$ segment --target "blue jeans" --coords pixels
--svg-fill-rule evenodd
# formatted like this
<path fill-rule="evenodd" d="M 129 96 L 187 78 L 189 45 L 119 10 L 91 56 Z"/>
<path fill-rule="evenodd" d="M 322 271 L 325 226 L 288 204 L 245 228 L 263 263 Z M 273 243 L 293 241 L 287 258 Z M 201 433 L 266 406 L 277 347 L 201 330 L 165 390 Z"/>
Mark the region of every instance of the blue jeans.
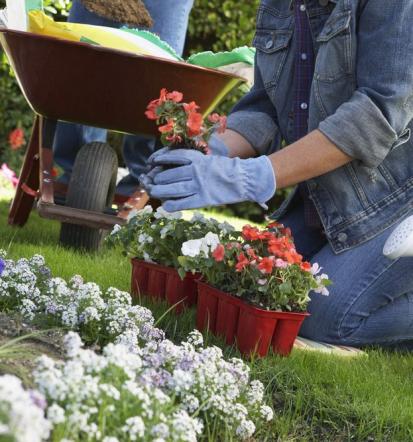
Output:
<path fill-rule="evenodd" d="M 145 5 L 153 18 L 154 24 L 151 30 L 172 46 L 180 56 L 183 52 L 189 16 L 194 0 L 165 1 L 155 0 L 144 0 Z M 103 129 L 69 123 L 59 122 L 57 126 L 54 144 L 54 157 L 56 162 L 64 171 L 63 182 L 69 180 L 77 152 L 85 144 L 91 142 L 106 142 L 107 136 L 107 131 Z M 138 183 L 138 177 L 145 169 L 147 159 L 153 152 L 155 148 L 155 141 L 149 137 L 126 135 L 123 141 L 123 154 L 125 163 L 129 170 L 130 176 L 125 177 L 119 184 L 117 192 L 126 195 L 131 193 Z M 98 25 L 118 28 L 124 25 L 100 17 L 86 9 L 79 0 L 74 0 L 69 17 L 70 22 Z"/>
<path fill-rule="evenodd" d="M 329 343 L 353 346 L 380 345 L 388 347 L 400 346 L 413 340 L 413 258 L 387 259 L 382 253 L 385 241 L 395 227 L 391 227 L 367 242 L 340 254 L 334 254 L 324 235 L 320 230 L 307 227 L 304 223 L 304 213 L 302 201 L 297 198 L 294 208 L 284 217 L 279 220 L 292 229 L 297 249 L 307 259 L 320 264 L 323 268 L 322 272 L 328 274 L 333 283 L 329 288 L 330 293 L 328 297 L 313 293 L 309 307 L 310 316 L 304 322 L 299 335 L 310 339 Z"/>

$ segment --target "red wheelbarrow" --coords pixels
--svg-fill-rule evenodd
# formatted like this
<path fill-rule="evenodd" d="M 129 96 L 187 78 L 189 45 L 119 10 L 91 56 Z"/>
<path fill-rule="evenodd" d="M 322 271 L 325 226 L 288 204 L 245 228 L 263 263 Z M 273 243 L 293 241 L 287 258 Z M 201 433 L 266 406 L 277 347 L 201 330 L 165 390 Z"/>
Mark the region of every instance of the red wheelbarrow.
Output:
<path fill-rule="evenodd" d="M 56 124 L 58 120 L 105 128 L 122 133 L 156 135 L 157 131 L 155 124 L 143 115 L 149 101 L 158 96 L 161 88 L 181 91 L 186 98 L 197 102 L 206 115 L 225 97 L 228 92 L 241 83 L 243 79 L 228 73 L 148 56 L 141 56 L 126 52 L 29 33 L 0 28 L 0 42 L 13 68 L 22 91 L 36 116 L 30 140 L 20 175 L 20 180 L 9 213 L 9 224 L 21 226 L 25 224 L 36 200 L 39 216 L 62 222 L 60 240 L 65 245 L 92 250 L 98 248 L 103 231 L 125 222 L 125 213 L 132 207 L 141 208 L 148 202 L 148 196 L 139 189 L 126 201 L 118 198 L 118 210 L 105 210 L 112 205 L 117 168 L 117 158 L 115 152 L 105 143 L 93 143 L 82 147 L 77 156 L 69 186 L 65 192 L 65 204 L 55 204 L 56 190 L 62 191 L 52 177 L 53 159 L 53 143 Z"/>

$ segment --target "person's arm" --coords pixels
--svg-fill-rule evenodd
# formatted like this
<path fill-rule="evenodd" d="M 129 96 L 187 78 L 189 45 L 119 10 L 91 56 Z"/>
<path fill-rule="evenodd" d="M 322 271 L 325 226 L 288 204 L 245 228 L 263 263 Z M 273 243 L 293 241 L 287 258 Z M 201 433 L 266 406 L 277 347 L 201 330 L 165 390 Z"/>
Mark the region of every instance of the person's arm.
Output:
<path fill-rule="evenodd" d="M 324 135 L 319 130 L 315 130 L 298 141 L 276 152 L 269 156 L 274 170 L 277 181 L 277 188 L 287 187 L 298 183 L 324 174 L 352 161 L 352 158 L 341 150 Z M 228 148 L 229 152 L 229 157 L 247 158 L 255 156 L 256 152 L 248 141 L 238 133 L 230 130 L 228 130 L 219 136 L 224 142 Z"/>

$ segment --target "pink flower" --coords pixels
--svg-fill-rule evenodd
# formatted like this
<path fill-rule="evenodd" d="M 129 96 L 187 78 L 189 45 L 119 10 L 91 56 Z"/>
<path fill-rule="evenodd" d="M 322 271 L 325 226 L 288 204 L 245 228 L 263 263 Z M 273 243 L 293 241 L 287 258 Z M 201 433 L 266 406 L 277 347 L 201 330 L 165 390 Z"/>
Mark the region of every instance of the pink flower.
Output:
<path fill-rule="evenodd" d="M 275 260 L 275 267 L 280 268 L 284 268 L 288 267 L 288 262 L 285 261 L 279 258 Z"/>
<path fill-rule="evenodd" d="M 177 103 L 181 102 L 183 98 L 183 94 L 182 93 L 177 91 L 174 91 L 170 93 L 167 93 L 166 98 L 169 100 L 171 100 Z"/>
<path fill-rule="evenodd" d="M 0 169 L 1 174 L 8 180 L 10 181 L 13 186 L 13 187 L 17 187 L 19 180 L 16 176 L 15 172 L 10 169 L 7 165 L 8 164 L 3 163 Z"/>

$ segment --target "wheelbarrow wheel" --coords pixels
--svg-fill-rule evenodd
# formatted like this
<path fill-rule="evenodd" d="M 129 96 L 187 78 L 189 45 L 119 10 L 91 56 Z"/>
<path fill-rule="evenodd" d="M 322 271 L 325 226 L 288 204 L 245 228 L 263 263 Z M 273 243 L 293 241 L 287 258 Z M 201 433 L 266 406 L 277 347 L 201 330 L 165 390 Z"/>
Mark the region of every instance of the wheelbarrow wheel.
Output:
<path fill-rule="evenodd" d="M 115 151 L 106 143 L 95 142 L 84 145 L 77 154 L 72 173 L 66 197 L 66 206 L 98 212 L 102 212 L 111 205 L 115 192 L 118 163 L 117 157 Z M 60 242 L 63 246 L 90 251 L 94 251 L 98 250 L 102 241 L 104 233 L 103 229 L 97 229 L 84 226 L 66 223 L 62 223 L 60 234 Z"/>

